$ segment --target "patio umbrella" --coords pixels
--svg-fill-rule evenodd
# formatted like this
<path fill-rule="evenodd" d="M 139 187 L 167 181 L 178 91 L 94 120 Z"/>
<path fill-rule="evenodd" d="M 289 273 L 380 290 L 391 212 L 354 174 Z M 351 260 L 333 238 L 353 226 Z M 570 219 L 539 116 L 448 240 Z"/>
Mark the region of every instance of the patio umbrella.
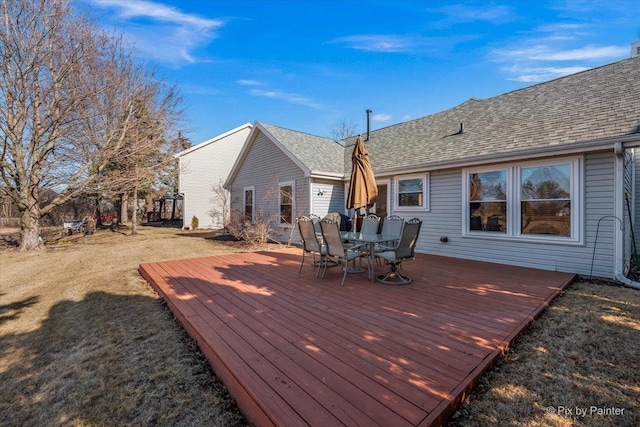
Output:
<path fill-rule="evenodd" d="M 358 136 L 352 155 L 352 169 L 347 200 L 347 209 L 354 209 L 354 219 L 353 228 L 355 231 L 356 221 L 355 209 L 364 208 L 368 208 L 374 204 L 377 198 L 378 192 L 374 174 L 372 170 L 367 149 L 361 136 Z"/>

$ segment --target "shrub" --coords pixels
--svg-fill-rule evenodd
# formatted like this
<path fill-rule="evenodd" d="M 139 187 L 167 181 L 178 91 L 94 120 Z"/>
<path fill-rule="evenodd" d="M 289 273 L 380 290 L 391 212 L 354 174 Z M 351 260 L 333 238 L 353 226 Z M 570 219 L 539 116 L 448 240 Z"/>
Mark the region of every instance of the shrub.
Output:
<path fill-rule="evenodd" d="M 199 220 L 195 214 L 192 218 L 191 223 L 191 229 L 194 230 L 198 229 L 199 224 Z"/>
<path fill-rule="evenodd" d="M 257 214 L 253 221 L 246 220 L 243 213 L 235 209 L 231 214 L 229 222 L 226 224 L 226 228 L 231 235 L 237 239 L 244 241 L 254 247 L 263 247 L 268 243 L 273 242 L 277 242 L 277 225 L 273 215 Z"/>

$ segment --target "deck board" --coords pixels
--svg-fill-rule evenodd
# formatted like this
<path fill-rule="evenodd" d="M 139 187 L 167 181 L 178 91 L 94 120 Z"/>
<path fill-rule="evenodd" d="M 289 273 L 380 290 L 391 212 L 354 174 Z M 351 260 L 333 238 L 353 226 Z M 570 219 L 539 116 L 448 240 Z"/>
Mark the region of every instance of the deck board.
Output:
<path fill-rule="evenodd" d="M 165 300 L 185 329 L 198 343 L 217 375 L 225 384 L 248 420 L 258 426 L 319 426 L 338 425 L 425 426 L 438 424 L 447 418 L 479 377 L 551 300 L 574 279 L 574 275 L 418 254 L 416 261 L 404 263 L 403 272 L 415 279 L 410 285 L 395 287 L 369 282 L 366 274 L 349 275 L 344 286 L 340 286 L 342 274 L 339 268 L 329 268 L 324 279 L 316 279 L 309 261 L 299 273 L 301 253 L 296 247 L 276 251 L 237 253 L 222 256 L 141 264 L 140 272 Z"/>

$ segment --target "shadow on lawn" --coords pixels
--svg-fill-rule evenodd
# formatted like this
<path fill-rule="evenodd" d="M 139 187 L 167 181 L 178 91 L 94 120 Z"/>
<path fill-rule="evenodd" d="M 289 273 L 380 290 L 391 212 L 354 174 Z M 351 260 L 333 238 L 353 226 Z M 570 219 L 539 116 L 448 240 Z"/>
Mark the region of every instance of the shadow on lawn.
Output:
<path fill-rule="evenodd" d="M 0 325 L 8 321 L 17 319 L 24 310 L 24 309 L 29 307 L 35 304 L 39 301 L 39 297 L 33 296 L 20 301 L 15 302 L 7 304 L 0 304 Z M 0 297 L 4 296 L 4 293 L 0 293 Z"/>
<path fill-rule="evenodd" d="M 0 425 L 164 425 L 168 426 L 213 425 L 241 426 L 245 424 L 233 401 L 212 373 L 206 360 L 176 322 L 161 300 L 143 296 L 130 296 L 93 292 L 80 301 L 63 301 L 53 306 L 39 328 L 30 332 L 13 334 L 7 333 L 0 337 L 0 396 Z M 20 303 L 22 310 L 38 301 L 26 300 Z"/>

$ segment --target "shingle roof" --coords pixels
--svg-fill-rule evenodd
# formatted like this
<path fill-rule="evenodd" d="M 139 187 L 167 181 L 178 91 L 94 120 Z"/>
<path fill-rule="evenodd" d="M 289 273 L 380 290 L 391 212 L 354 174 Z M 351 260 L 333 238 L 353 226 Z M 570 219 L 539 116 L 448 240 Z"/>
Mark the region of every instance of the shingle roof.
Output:
<path fill-rule="evenodd" d="M 367 144 L 373 170 L 442 162 L 446 162 L 529 149 L 562 145 L 614 136 L 640 133 L 640 57 L 634 57 L 611 64 L 546 82 L 484 100 L 473 99 L 446 111 L 371 132 L 370 140 Z M 458 134 L 460 123 L 464 123 L 464 133 Z M 350 163 L 349 156 L 345 156 L 345 163 Z"/>
<path fill-rule="evenodd" d="M 483 100 L 471 99 L 453 108 L 428 116 L 372 131 L 367 146 L 374 171 L 461 162 L 481 157 L 506 155 L 520 151 L 550 147 L 565 147 L 570 144 L 606 138 L 640 133 L 640 56 L 638 56 Z M 321 171 L 349 175 L 351 164 L 351 152 L 356 138 L 348 138 L 338 143 L 333 140 L 262 123 L 264 127 L 288 150 L 313 172 Z M 459 133 L 460 123 L 464 123 L 464 133 Z"/>
<path fill-rule="evenodd" d="M 312 173 L 325 172 L 340 174 L 344 173 L 344 166 L 343 159 L 344 145 L 329 138 L 316 136 L 263 123 L 260 123 L 262 127 L 270 133 L 275 138 L 293 155 L 309 168 Z"/>

